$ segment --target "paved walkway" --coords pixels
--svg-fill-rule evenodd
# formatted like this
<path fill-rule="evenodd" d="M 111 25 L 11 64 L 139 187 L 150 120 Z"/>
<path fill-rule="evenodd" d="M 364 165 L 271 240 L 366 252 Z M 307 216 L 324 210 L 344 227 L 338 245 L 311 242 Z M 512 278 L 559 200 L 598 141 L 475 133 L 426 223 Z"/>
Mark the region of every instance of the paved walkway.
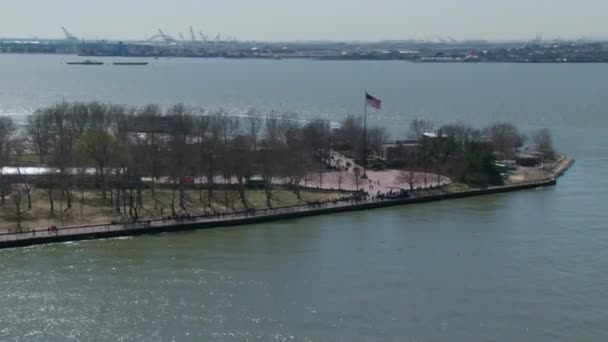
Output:
<path fill-rule="evenodd" d="M 564 155 L 562 155 L 559 159 L 552 167 L 551 175 L 555 178 L 562 176 L 574 163 L 574 159 Z"/>
<path fill-rule="evenodd" d="M 183 225 L 210 224 L 253 217 L 263 217 L 309 210 L 317 208 L 347 207 L 353 205 L 353 200 L 347 200 L 314 205 L 305 205 L 283 208 L 256 210 L 255 215 L 251 212 L 245 213 L 233 213 L 209 216 L 184 218 L 180 220 L 154 220 L 128 223 L 67 227 L 55 230 L 42 229 L 30 230 L 20 233 L 8 233 L 0 234 L 0 241 L 4 241 L 61 236 L 72 236 L 104 232 L 118 232 L 128 230 L 142 230 Z M 362 170 L 354 161 L 336 152 L 331 152 L 330 164 L 334 167 L 339 167 L 345 171 L 333 171 L 323 172 L 321 176 L 312 174 L 302 185 L 311 188 L 318 188 L 328 190 L 338 190 L 353 191 L 362 190 L 366 192 L 372 197 L 382 194 L 397 193 L 401 190 L 409 190 L 409 186 L 402 178 L 402 174 L 400 170 L 367 171 L 368 179 L 363 179 L 355 177 L 354 167 L 358 167 Z M 415 188 L 424 188 L 424 174 L 416 172 Z M 437 175 L 427 174 L 427 187 L 437 186 Z M 445 177 L 440 177 L 440 184 L 447 184 L 451 181 Z M 370 200 L 359 203 L 374 202 Z"/>
<path fill-rule="evenodd" d="M 325 208 L 344 208 L 349 207 L 356 203 L 368 203 L 375 202 L 371 200 L 359 200 L 355 202 L 353 198 L 346 198 L 343 200 L 281 208 L 257 210 L 248 212 L 243 212 L 223 214 L 218 215 L 182 217 L 181 219 L 171 219 L 143 221 L 128 223 L 97 225 L 66 227 L 54 230 L 42 229 L 31 230 L 24 232 L 0 234 L 0 242 L 5 241 L 9 241 L 45 238 L 60 236 L 73 236 L 96 233 L 113 232 L 120 232 L 136 230 L 153 230 L 153 228 L 167 228 L 181 226 L 206 224 L 223 223 L 250 218 L 261 218 Z"/>
<path fill-rule="evenodd" d="M 368 170 L 366 172 L 368 179 L 357 178 L 354 169 L 357 168 L 362 172 L 363 168 L 355 163 L 353 159 L 347 157 L 333 150 L 330 154 L 330 166 L 345 170 L 343 171 L 328 171 L 321 174 L 311 174 L 301 185 L 307 187 L 318 188 L 328 190 L 342 190 L 353 191 L 362 190 L 375 195 L 379 191 L 382 193 L 387 193 L 391 191 L 406 190 L 410 190 L 410 187 L 404 178 L 404 172 L 400 170 L 382 170 L 380 171 Z M 445 185 L 452 182 L 448 177 L 440 176 L 439 181 L 436 174 L 426 173 L 426 185 L 425 182 L 425 174 L 420 172 L 414 172 L 414 189 L 435 187 L 438 185 Z"/>
<path fill-rule="evenodd" d="M 314 211 L 315 209 L 348 208 L 358 205 L 382 202 L 400 198 L 398 197 L 378 199 L 371 198 L 354 200 L 354 197 L 346 197 L 341 200 L 282 208 L 257 210 L 253 212 L 245 212 L 198 217 L 184 217 L 180 219 L 172 219 L 156 220 L 128 223 L 67 227 L 51 231 L 47 229 L 16 233 L 8 233 L 0 234 L 0 242 L 11 241 L 49 238 L 49 242 L 55 237 L 59 236 L 69 240 L 70 235 L 76 237 L 80 235 L 110 232 L 123 232 L 127 235 L 134 235 L 138 229 L 144 234 L 148 231 L 153 232 L 155 228 L 161 228 L 165 231 L 170 231 L 173 226 L 176 231 L 183 230 L 183 226 L 194 226 L 204 224 L 221 226 L 231 222 L 239 223 L 246 219 L 260 218 L 259 219 L 269 218 L 283 214 L 291 214 L 299 212 Z M 395 174 L 387 171 L 374 172 L 370 171 L 367 175 L 372 179 L 372 183 L 380 181 L 380 189 L 390 192 L 397 193 L 394 186 Z M 573 163 L 572 159 L 565 158 L 564 160 L 560 160 L 553 174 L 559 176 Z M 505 189 L 512 188 L 517 189 L 521 185 L 515 185 L 489 188 Z M 480 190 L 472 190 L 467 192 L 475 193 Z M 431 195 L 422 197 L 435 197 Z"/>
<path fill-rule="evenodd" d="M 437 189 L 438 193 L 412 197 L 404 196 L 400 194 L 387 198 L 370 198 L 354 200 L 352 197 L 344 200 L 283 208 L 260 210 L 253 212 L 218 215 L 203 217 L 194 217 L 179 219 L 158 220 L 132 223 L 71 227 L 62 228 L 55 231 L 41 230 L 17 233 L 0 234 L 0 242 L 23 241 L 25 245 L 40 244 L 57 241 L 53 237 L 61 236 L 63 241 L 69 241 L 71 236 L 76 241 L 79 235 L 118 232 L 114 236 L 139 235 L 137 231 L 141 230 L 140 234 L 159 232 L 171 232 L 173 227 L 175 231 L 181 231 L 190 226 L 194 229 L 203 224 L 207 224 L 209 228 L 230 225 L 244 224 L 264 221 L 270 221 L 273 217 L 280 218 L 282 214 L 294 214 L 300 212 L 323 213 L 319 211 L 331 209 L 344 209 L 344 211 L 360 208 L 367 208 L 409 203 L 420 203 L 421 201 L 438 200 L 449 198 L 458 198 L 487 193 L 493 193 L 511 191 L 531 188 L 548 184 L 554 185 L 556 179 L 552 178 L 537 182 L 533 182 L 511 185 L 459 191 L 450 193 Z M 572 159 L 563 164 L 565 169 L 572 164 Z M 111 234 L 89 237 L 98 238 L 111 237 Z M 29 244 L 28 240 L 33 240 Z"/>

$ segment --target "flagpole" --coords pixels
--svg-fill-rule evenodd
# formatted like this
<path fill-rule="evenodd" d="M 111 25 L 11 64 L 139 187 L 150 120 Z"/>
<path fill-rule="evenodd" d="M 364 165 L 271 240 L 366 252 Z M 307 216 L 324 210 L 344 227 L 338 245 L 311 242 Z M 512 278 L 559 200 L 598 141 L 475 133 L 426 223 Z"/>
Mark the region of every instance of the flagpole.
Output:
<path fill-rule="evenodd" d="M 366 179 L 367 177 L 366 173 L 367 163 L 367 105 L 367 92 L 365 92 L 364 101 L 364 123 L 363 144 L 363 174 L 362 178 Z"/>

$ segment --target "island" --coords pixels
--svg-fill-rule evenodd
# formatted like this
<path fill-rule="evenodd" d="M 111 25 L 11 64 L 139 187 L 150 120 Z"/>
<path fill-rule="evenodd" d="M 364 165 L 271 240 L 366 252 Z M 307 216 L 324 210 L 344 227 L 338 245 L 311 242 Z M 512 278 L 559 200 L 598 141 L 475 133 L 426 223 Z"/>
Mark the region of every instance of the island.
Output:
<path fill-rule="evenodd" d="M 524 136 L 513 123 L 497 122 L 480 129 L 461 123 L 437 125 L 427 120 L 415 118 L 404 130 L 405 139 L 391 141 L 384 127 L 366 127 L 359 116 L 346 116 L 337 127 L 322 119 L 303 121 L 291 114 L 261 113 L 253 109 L 246 115 L 236 116 L 221 110 L 212 112 L 180 104 L 169 107 L 150 105 L 139 107 L 100 103 L 65 102 L 37 110 L 20 129 L 8 116 L 0 119 L 0 249 L 57 242 L 241 225 L 309 216 L 474 196 L 555 185 L 556 179 L 572 165 L 574 159 L 554 151 L 551 132 L 545 128 Z"/>

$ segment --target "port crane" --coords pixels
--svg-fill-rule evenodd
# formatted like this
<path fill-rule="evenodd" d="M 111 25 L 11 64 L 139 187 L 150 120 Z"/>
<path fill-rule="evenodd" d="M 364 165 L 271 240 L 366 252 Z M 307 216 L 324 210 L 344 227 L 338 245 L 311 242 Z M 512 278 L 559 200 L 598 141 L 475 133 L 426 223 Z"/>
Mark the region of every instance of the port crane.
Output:
<path fill-rule="evenodd" d="M 166 33 L 161 29 L 159 28 L 157 34 L 147 39 L 150 42 L 154 41 L 161 40 L 168 44 L 181 43 L 207 43 L 213 41 L 199 29 L 198 34 L 199 40 L 196 33 L 197 33 L 191 25 L 188 31 L 190 36 L 188 37 L 182 33 L 178 33 L 177 39 L 170 35 Z M 215 42 L 219 44 L 222 40 L 221 36 L 219 32 L 215 38 Z"/>
<path fill-rule="evenodd" d="M 176 39 L 163 32 L 160 28 L 158 31 L 161 37 L 167 42 L 175 42 L 176 40 Z"/>
<path fill-rule="evenodd" d="M 446 43 L 446 40 L 441 37 L 442 36 L 436 35 L 436 38 L 439 43 L 444 44 Z"/>
<path fill-rule="evenodd" d="M 68 41 L 78 41 L 78 38 L 74 35 L 69 32 L 66 28 L 62 26 L 61 28 L 65 36 L 65 39 Z"/>
<path fill-rule="evenodd" d="M 173 43 L 177 41 L 176 39 L 165 33 L 159 27 L 158 32 L 159 34 L 150 38 L 149 40 L 153 40 L 157 38 L 162 38 L 165 42 L 169 43 Z"/>
<path fill-rule="evenodd" d="M 191 25 L 190 28 L 190 37 L 192 42 L 196 42 L 196 38 L 193 27 Z"/>
<path fill-rule="evenodd" d="M 523 47 L 526 48 L 531 46 L 535 46 L 540 45 L 543 43 L 543 32 L 538 32 L 533 40 L 531 40 L 525 43 Z"/>

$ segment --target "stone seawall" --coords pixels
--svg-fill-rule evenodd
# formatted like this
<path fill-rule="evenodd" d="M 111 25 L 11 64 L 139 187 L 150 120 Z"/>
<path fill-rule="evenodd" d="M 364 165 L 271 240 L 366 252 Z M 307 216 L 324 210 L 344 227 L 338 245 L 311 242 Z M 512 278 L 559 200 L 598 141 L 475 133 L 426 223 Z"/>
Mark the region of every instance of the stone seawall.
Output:
<path fill-rule="evenodd" d="M 154 226 L 141 226 L 132 228 L 110 229 L 110 226 L 100 226 L 93 231 L 80 232 L 76 230 L 55 235 L 51 234 L 35 236 L 28 234 L 21 234 L 16 238 L 0 240 L 0 249 L 73 241 L 100 239 L 156 234 L 160 233 L 239 226 L 322 215 L 389 207 L 402 205 L 424 203 L 444 200 L 503 193 L 531 189 L 548 186 L 553 186 L 557 181 L 553 178 L 547 180 L 529 183 L 494 187 L 416 197 L 381 201 L 367 201 L 356 203 L 329 206 L 282 212 L 280 208 L 276 213 L 251 216 L 241 216 L 194 222 L 171 222 Z"/>

